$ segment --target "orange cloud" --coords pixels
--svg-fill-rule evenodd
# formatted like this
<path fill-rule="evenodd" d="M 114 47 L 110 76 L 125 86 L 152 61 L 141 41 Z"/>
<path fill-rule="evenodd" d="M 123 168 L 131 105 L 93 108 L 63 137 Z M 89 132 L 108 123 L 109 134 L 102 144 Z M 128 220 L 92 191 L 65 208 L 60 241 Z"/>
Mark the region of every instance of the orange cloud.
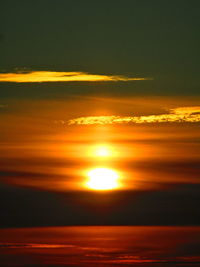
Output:
<path fill-rule="evenodd" d="M 68 121 L 68 125 L 76 124 L 81 125 L 103 124 L 112 124 L 133 123 L 139 124 L 146 123 L 153 123 L 174 122 L 200 122 L 200 106 L 195 106 L 197 107 L 181 107 L 174 109 L 170 110 L 170 113 L 166 114 L 157 115 L 139 116 L 114 116 L 116 115 L 108 116 L 94 116 L 82 117 L 74 119 L 72 119 Z"/>
<path fill-rule="evenodd" d="M 29 72 L 7 73 L 0 73 L 0 82 L 5 82 L 24 83 L 28 83 L 49 82 L 78 82 L 76 81 L 83 82 L 91 82 L 112 81 L 110 82 L 119 81 L 133 81 L 152 80 L 152 78 L 138 77 L 130 77 L 114 75 L 101 75 L 91 74 L 83 72 L 65 72 L 43 71 L 31 71 L 33 72 Z"/>

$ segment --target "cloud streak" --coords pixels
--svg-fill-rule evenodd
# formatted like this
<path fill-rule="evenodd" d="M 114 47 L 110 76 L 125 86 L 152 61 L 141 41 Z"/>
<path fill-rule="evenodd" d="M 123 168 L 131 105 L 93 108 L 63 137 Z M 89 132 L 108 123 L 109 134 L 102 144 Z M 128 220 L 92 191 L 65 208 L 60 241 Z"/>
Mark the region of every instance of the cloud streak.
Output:
<path fill-rule="evenodd" d="M 67 125 L 71 125 L 75 124 L 80 125 L 109 124 L 136 123 L 134 124 L 153 123 L 163 123 L 170 122 L 170 123 L 174 122 L 178 123 L 183 122 L 200 122 L 200 106 L 195 106 L 197 107 L 181 107 L 174 109 L 170 109 L 170 113 L 157 115 L 139 116 L 114 116 L 116 115 L 108 116 L 95 116 L 81 117 L 74 119 L 68 120 Z"/>
<path fill-rule="evenodd" d="M 144 77 L 129 77 L 118 75 L 105 75 L 91 74 L 84 72 L 65 72 L 43 71 L 30 71 L 32 72 L 28 72 L 6 73 L 0 73 L 0 82 L 26 83 L 30 83 L 51 82 L 104 82 L 131 81 L 135 81 L 152 80 L 152 78 Z"/>

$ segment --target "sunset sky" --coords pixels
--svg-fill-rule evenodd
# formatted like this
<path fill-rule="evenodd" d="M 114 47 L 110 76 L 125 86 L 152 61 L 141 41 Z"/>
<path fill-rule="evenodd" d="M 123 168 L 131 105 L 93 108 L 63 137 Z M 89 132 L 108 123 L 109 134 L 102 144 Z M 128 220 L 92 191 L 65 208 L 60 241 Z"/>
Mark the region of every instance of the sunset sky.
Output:
<path fill-rule="evenodd" d="M 199 14 L 200 2 L 196 0 L 159 1 L 155 0 L 95 1 L 34 0 L 0 1 L 0 200 L 1 219 L 0 227 L 23 226 L 76 225 L 200 225 L 200 202 L 200 88 L 199 67 L 200 27 Z"/>

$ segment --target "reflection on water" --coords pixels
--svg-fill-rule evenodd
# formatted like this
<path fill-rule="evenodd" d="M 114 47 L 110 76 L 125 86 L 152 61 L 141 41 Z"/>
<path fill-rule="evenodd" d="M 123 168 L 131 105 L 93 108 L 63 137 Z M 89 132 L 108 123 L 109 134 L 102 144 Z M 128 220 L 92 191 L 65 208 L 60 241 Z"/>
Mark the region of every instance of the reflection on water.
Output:
<path fill-rule="evenodd" d="M 21 229 L 5 229 L 0 230 L 0 266 L 36 266 L 105 266 L 196 266 L 200 266 L 200 227 L 137 227 L 133 226 L 127 227 L 97 226 L 93 227 L 89 226 L 81 227 L 65 227 Z"/>

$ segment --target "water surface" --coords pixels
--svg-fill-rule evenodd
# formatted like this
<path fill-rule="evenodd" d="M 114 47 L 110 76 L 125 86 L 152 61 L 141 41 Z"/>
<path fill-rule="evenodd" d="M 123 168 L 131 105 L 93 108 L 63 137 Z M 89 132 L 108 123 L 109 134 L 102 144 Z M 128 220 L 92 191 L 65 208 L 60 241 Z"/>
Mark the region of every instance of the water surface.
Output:
<path fill-rule="evenodd" d="M 22 267 L 57 266 L 200 266 L 200 227 L 157 227 L 117 226 L 83 226 L 79 227 L 56 227 L 34 228 L 10 229 L 0 229 L 0 266 L 11 267 L 18 266 Z"/>

